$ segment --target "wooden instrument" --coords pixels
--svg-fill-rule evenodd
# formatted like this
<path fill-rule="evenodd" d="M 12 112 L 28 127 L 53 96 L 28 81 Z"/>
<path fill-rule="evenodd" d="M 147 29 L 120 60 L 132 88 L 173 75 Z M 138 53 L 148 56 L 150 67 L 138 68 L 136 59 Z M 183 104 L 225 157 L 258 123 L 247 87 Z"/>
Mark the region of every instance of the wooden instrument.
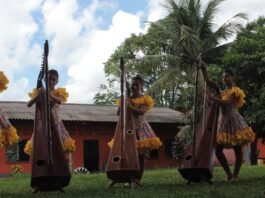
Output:
<path fill-rule="evenodd" d="M 114 137 L 114 141 L 110 152 L 106 169 L 107 177 L 113 181 L 110 186 L 110 187 L 117 183 L 131 183 L 131 184 L 135 183 L 139 184 L 137 178 L 140 178 L 141 171 L 140 170 L 138 151 L 136 141 L 137 143 L 136 131 L 134 125 L 132 111 L 127 107 L 128 93 L 128 87 L 126 86 L 124 62 L 123 58 L 120 59 L 121 79 L 121 94 L 120 109 L 119 120 L 117 124 Z"/>
<path fill-rule="evenodd" d="M 204 87 L 201 94 L 202 98 L 198 97 L 198 77 L 200 70 L 200 60 L 197 66 L 196 73 L 196 86 L 194 104 L 194 120 L 193 137 L 192 142 L 185 151 L 183 158 L 179 162 L 179 171 L 183 178 L 188 179 L 188 184 L 192 182 L 207 182 L 211 183 L 210 179 L 212 178 L 213 163 L 215 147 L 215 142 L 217 129 L 217 125 L 219 106 L 217 102 L 212 102 L 206 101 L 205 93 L 206 89 L 214 89 L 215 92 L 218 92 L 218 87 L 208 87 L 209 83 L 206 83 L 206 79 L 204 79 Z M 203 102 L 201 112 L 199 116 L 198 101 L 199 100 Z"/>
<path fill-rule="evenodd" d="M 42 80 L 45 76 L 45 92 L 42 92 L 38 97 L 36 103 L 34 127 L 33 147 L 32 160 L 32 165 L 31 186 L 39 191 L 51 191 L 58 190 L 62 191 L 62 188 L 68 185 L 70 181 L 71 175 L 67 163 L 63 149 L 53 117 L 51 113 L 49 82 L 48 67 L 48 41 L 46 40 L 44 47 L 44 52 L 43 63 L 38 78 L 37 85 L 37 89 L 43 88 Z"/>

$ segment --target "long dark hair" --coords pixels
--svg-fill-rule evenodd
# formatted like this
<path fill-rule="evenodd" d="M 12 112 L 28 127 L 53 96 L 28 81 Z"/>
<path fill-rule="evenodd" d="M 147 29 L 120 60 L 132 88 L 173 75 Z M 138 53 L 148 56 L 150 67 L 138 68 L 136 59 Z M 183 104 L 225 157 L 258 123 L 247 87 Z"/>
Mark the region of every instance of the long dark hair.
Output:
<path fill-rule="evenodd" d="M 230 69 L 225 69 L 224 72 L 225 73 L 229 74 L 230 76 L 235 77 L 235 76 L 234 72 Z"/>
<path fill-rule="evenodd" d="M 49 75 L 53 75 L 57 76 L 58 79 L 59 77 L 59 75 L 57 70 L 53 69 L 49 70 L 48 73 Z"/>
<path fill-rule="evenodd" d="M 140 75 L 136 75 L 136 76 L 132 78 L 132 81 L 139 81 L 141 85 L 141 89 L 142 87 L 141 91 L 143 92 L 144 81 L 142 77 Z"/>

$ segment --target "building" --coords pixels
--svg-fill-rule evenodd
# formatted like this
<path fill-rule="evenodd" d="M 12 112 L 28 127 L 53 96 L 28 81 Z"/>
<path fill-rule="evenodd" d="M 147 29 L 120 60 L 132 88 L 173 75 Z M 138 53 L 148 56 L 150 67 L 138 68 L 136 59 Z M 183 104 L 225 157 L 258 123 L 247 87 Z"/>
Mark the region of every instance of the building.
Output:
<path fill-rule="evenodd" d="M 260 138 L 257 140 L 257 154 L 258 164 L 260 165 L 264 165 L 265 163 L 265 143 L 264 139 Z"/>
<path fill-rule="evenodd" d="M 112 138 L 114 134 L 117 121 L 116 111 L 117 107 L 113 106 L 103 105 L 73 104 L 65 104 L 61 106 L 60 115 L 65 125 L 71 136 L 76 142 L 76 150 L 72 155 L 72 168 L 85 167 L 91 171 L 104 171 L 108 160 L 109 150 L 107 144 Z M 20 137 L 20 141 L 18 145 L 14 145 L 7 149 L 0 149 L 0 174 L 10 174 L 12 165 L 20 165 L 22 168 L 24 173 L 31 173 L 31 165 L 29 156 L 24 153 L 23 149 L 26 142 L 31 136 L 33 128 L 35 113 L 35 107 L 28 108 L 25 102 L 0 102 L 0 106 L 6 113 L 10 121 L 16 128 Z M 176 166 L 176 162 L 172 160 L 171 147 L 172 140 L 179 130 L 179 126 L 183 124 L 183 113 L 167 108 L 154 108 L 146 114 L 148 120 L 152 127 L 163 143 L 163 146 L 158 150 L 152 151 L 151 154 L 150 159 L 146 161 L 146 168 L 165 167 L 172 167 Z"/>

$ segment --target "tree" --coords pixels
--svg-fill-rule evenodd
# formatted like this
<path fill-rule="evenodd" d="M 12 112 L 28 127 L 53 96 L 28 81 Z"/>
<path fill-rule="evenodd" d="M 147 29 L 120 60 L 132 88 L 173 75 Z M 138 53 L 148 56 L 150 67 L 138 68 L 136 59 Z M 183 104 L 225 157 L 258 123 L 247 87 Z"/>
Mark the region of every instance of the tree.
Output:
<path fill-rule="evenodd" d="M 221 58 L 229 45 L 230 44 L 221 44 L 221 42 L 238 32 L 242 26 L 240 19 L 246 19 L 245 13 L 238 13 L 233 17 L 214 31 L 215 24 L 212 22 L 218 10 L 218 6 L 225 0 L 210 0 L 203 10 L 200 0 L 167 0 L 166 8 L 167 6 L 169 13 L 170 23 L 163 24 L 160 20 L 155 24 L 158 26 L 165 32 L 164 34 L 169 36 L 167 39 L 172 41 L 168 47 L 171 49 L 169 55 L 175 56 L 175 61 L 168 64 L 174 64 L 170 67 L 172 71 L 169 69 L 168 72 L 177 71 L 181 70 L 187 73 L 195 71 L 188 68 L 193 66 L 194 60 L 200 55 L 203 60 L 209 63 L 220 63 Z M 178 66 L 179 70 L 175 70 Z"/>
<path fill-rule="evenodd" d="M 101 92 L 97 93 L 94 97 L 94 103 L 97 104 L 107 104 L 114 105 L 116 101 L 117 97 L 118 99 L 119 93 L 116 91 L 118 90 L 115 86 L 115 80 L 113 79 L 107 79 L 107 85 L 101 84 L 100 87 L 99 86 Z"/>
<path fill-rule="evenodd" d="M 169 11 L 169 15 L 165 20 L 161 20 L 153 24 L 164 37 L 167 42 L 162 42 L 164 51 L 160 56 L 162 61 L 158 68 L 163 64 L 163 69 L 158 76 L 158 78 L 149 89 L 149 92 L 154 92 L 158 93 L 169 87 L 178 85 L 178 92 L 172 93 L 178 101 L 186 108 L 191 108 L 193 95 L 194 79 L 195 70 L 194 63 L 199 56 L 205 61 L 209 63 L 220 63 L 222 56 L 227 49 L 229 45 L 228 43 L 220 45 L 220 42 L 227 39 L 235 33 L 239 31 L 241 27 L 241 21 L 238 19 L 244 19 L 247 17 L 242 13 L 237 14 L 217 29 L 218 30 L 213 31 L 214 25 L 213 20 L 219 5 L 225 0 L 212 0 L 206 5 L 205 9 L 202 8 L 200 0 L 168 0 L 166 6 Z M 142 58 L 145 67 L 150 68 L 154 68 L 153 62 L 158 63 L 157 57 L 147 55 Z M 183 105 L 182 100 L 182 99 L 190 101 Z M 172 84 L 168 82 L 174 82 Z"/>
<path fill-rule="evenodd" d="M 184 109 L 191 108 L 192 104 L 192 96 L 195 70 L 194 63 L 195 59 L 200 55 L 209 63 L 219 62 L 213 61 L 212 57 L 222 57 L 219 55 L 226 50 L 228 45 L 219 45 L 222 39 L 226 39 L 240 29 L 240 23 L 235 20 L 246 16 L 241 13 L 238 14 L 229 21 L 221 26 L 215 31 L 213 31 L 213 19 L 218 9 L 219 4 L 224 0 L 212 0 L 207 4 L 205 9 L 202 9 L 200 0 L 168 0 L 167 7 L 170 13 L 167 17 L 152 24 L 145 35 L 140 34 L 139 36 L 133 35 L 122 43 L 110 58 L 105 65 L 105 72 L 107 76 L 114 75 L 117 81 L 119 77 L 119 71 L 118 62 L 121 55 L 127 60 L 126 64 L 127 74 L 129 78 L 139 73 L 144 79 L 148 94 L 154 97 L 157 106 L 167 106 L 173 108 Z"/>

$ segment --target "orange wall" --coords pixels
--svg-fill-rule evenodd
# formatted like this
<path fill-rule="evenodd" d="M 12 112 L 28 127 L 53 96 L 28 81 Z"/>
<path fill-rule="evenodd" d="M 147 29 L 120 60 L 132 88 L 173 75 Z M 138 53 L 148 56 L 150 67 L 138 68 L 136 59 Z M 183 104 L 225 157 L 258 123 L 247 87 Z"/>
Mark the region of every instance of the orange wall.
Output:
<path fill-rule="evenodd" d="M 80 123 L 74 122 L 70 123 L 70 122 L 65 124 L 66 127 L 70 133 L 70 136 L 75 140 L 76 146 L 76 151 L 72 153 L 74 154 L 72 155 L 73 161 L 73 169 L 84 166 L 84 158 L 83 160 L 84 152 L 84 144 L 83 144 L 85 140 L 98 140 L 99 142 L 99 170 L 103 170 L 104 168 L 104 162 L 105 164 L 108 158 L 109 150 L 109 149 L 107 145 L 108 141 L 110 141 L 113 136 L 113 135 L 115 128 L 115 124 L 113 123 L 92 123 L 84 122 Z"/>
<path fill-rule="evenodd" d="M 84 167 L 83 151 L 83 144 L 84 140 L 99 140 L 99 170 L 104 171 L 108 158 L 109 153 L 109 149 L 107 145 L 108 141 L 110 141 L 113 136 L 116 127 L 116 123 L 109 123 L 101 122 L 103 123 L 81 122 L 65 122 L 66 127 L 70 133 L 70 135 L 76 142 L 76 151 L 72 154 L 73 162 L 73 169 L 79 167 Z M 158 159 L 154 159 L 146 160 L 146 168 L 167 167 L 174 167 L 178 164 L 170 158 L 165 156 L 165 145 L 163 145 L 159 151 Z M 7 150 L 3 147 L 0 151 L 0 174 L 9 174 L 11 171 L 11 166 L 15 164 L 21 165 L 24 173 L 31 173 L 31 162 L 25 162 L 7 163 L 5 155 Z M 151 124 L 152 127 L 157 134 L 160 138 L 163 143 L 167 139 L 172 139 L 176 134 L 178 130 L 177 126 L 174 124 Z M 30 138 L 33 126 L 33 121 L 13 121 L 12 124 L 16 127 L 19 134 L 21 140 Z"/>
<path fill-rule="evenodd" d="M 10 163 L 6 162 L 6 148 L 2 148 L 1 150 L 0 148 L 0 174 L 8 174 L 12 171 L 11 170 L 12 165 L 21 165 L 22 169 L 23 172 L 27 173 L 31 172 L 31 164 L 28 162 L 22 162 Z M 19 137 L 20 135 L 20 140 L 29 139 L 30 139 L 32 131 L 33 125 L 33 121 L 12 121 L 11 119 L 11 122 L 15 127 L 17 130 Z"/>
<path fill-rule="evenodd" d="M 258 159 L 265 159 L 265 145 L 262 140 L 262 138 L 261 138 L 257 140 L 257 149 L 259 153 L 258 154 Z"/>
<path fill-rule="evenodd" d="M 104 171 L 108 158 L 109 153 L 109 149 L 107 145 L 108 141 L 110 141 L 113 136 L 116 127 L 116 123 L 110 123 L 100 122 L 96 123 L 88 122 L 65 122 L 66 127 L 70 133 L 71 137 L 76 140 L 76 151 L 72 154 L 73 160 L 73 169 L 79 167 L 84 167 L 84 158 L 83 160 L 84 151 L 83 144 L 84 140 L 99 140 L 99 170 Z M 157 159 L 147 159 L 145 165 L 146 169 L 161 167 L 177 167 L 177 163 L 170 158 L 165 155 L 165 141 L 168 139 L 173 139 L 176 134 L 178 130 L 177 126 L 173 124 L 150 124 L 156 133 L 164 143 L 159 150 L 158 157 Z M 6 149 L 2 148 L 0 151 L 0 174 L 9 174 L 11 171 L 11 166 L 15 164 L 21 165 L 24 173 L 31 173 L 31 162 L 25 162 L 7 163 L 5 155 L 6 155 Z M 20 139 L 29 139 L 31 135 L 33 125 L 33 121 L 17 121 L 12 123 L 17 129 Z M 234 151 L 231 149 L 225 149 L 224 151 L 230 165 L 234 163 Z M 260 151 L 258 158 L 265 158 L 265 145 L 258 139 L 258 148 Z M 219 163 L 215 157 L 215 165 L 219 165 Z"/>
<path fill-rule="evenodd" d="M 223 151 L 226 157 L 228 164 L 233 165 L 235 162 L 235 154 L 233 149 L 232 148 L 230 149 L 224 149 L 224 151 Z M 219 166 L 220 164 L 215 155 L 214 160 L 214 165 L 215 165 Z M 243 154 L 243 160 L 245 160 L 245 150 L 243 146 L 242 150 Z"/>

